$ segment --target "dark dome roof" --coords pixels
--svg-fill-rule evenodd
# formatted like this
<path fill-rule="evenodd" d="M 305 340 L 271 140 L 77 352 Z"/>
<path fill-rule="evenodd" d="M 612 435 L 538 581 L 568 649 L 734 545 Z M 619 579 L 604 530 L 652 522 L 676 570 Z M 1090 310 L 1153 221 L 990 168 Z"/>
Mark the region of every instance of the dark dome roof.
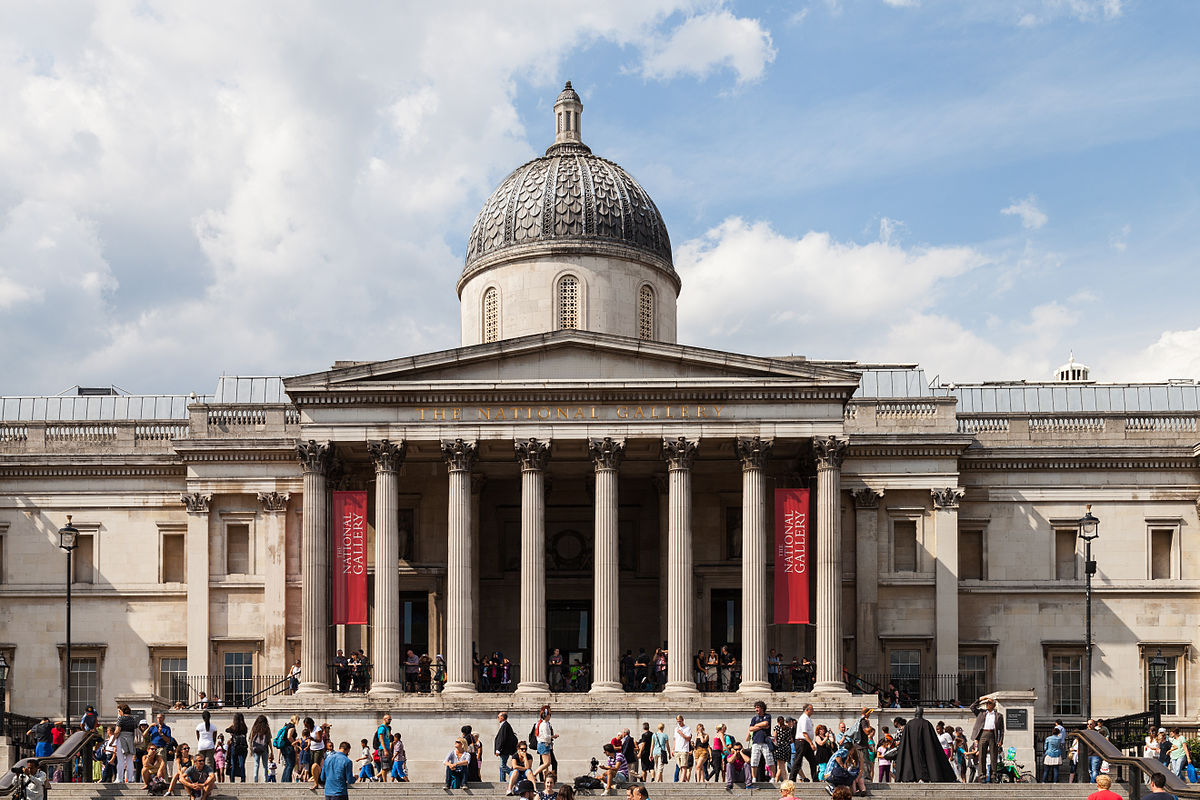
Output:
<path fill-rule="evenodd" d="M 674 275 L 671 247 L 667 229 L 654 202 L 638 182 L 616 163 L 594 155 L 583 145 L 555 145 L 543 156 L 524 164 L 509 175 L 490 197 L 474 222 L 467 248 L 463 278 L 503 258 L 550 251 L 611 254 L 646 261 Z"/>

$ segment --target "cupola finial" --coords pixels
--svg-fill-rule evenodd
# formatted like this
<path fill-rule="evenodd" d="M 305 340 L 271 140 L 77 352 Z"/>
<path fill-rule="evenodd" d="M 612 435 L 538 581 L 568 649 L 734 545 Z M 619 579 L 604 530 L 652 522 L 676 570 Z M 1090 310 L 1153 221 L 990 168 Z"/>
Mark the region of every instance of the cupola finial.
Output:
<path fill-rule="evenodd" d="M 554 109 L 556 130 L 555 145 L 568 144 L 581 145 L 581 115 L 583 106 L 579 96 L 572 87 L 571 81 L 568 80 L 555 102 Z"/>

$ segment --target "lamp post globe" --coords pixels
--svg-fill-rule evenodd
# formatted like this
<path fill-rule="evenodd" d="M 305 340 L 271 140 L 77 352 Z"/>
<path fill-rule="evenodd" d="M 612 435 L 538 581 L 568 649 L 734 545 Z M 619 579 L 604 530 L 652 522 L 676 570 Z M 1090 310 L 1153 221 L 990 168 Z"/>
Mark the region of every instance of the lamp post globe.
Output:
<path fill-rule="evenodd" d="M 71 586 L 73 577 L 72 553 L 77 545 L 79 530 L 71 524 L 72 516 L 67 514 L 67 524 L 59 529 L 59 547 L 67 553 L 66 591 L 66 621 L 64 654 L 65 658 L 64 681 L 64 719 L 70 729 L 71 675 Z"/>

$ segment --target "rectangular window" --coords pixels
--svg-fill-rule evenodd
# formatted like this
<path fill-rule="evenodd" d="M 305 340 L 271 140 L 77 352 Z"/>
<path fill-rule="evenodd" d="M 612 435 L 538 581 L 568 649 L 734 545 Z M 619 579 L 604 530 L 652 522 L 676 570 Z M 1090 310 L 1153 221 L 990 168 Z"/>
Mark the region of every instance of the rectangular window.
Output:
<path fill-rule="evenodd" d="M 184 534 L 162 534 L 162 550 L 161 583 L 182 583 L 186 581 L 185 568 L 185 561 Z"/>
<path fill-rule="evenodd" d="M 1051 655 L 1050 672 L 1050 694 L 1051 714 L 1056 715 L 1078 715 L 1082 713 L 1082 655 Z"/>
<path fill-rule="evenodd" d="M 74 583 L 94 583 L 94 571 L 95 567 L 94 556 L 94 535 L 81 533 L 76 538 L 76 547 L 72 553 L 73 562 L 72 569 Z"/>
<path fill-rule="evenodd" d="M 959 532 L 959 565 L 958 576 L 960 580 L 984 580 L 983 547 L 983 532 L 978 530 L 965 530 Z"/>
<path fill-rule="evenodd" d="M 249 651 L 226 651 L 224 655 L 223 662 L 224 694 L 223 699 L 226 705 L 243 706 L 253 691 L 253 653 Z"/>
<path fill-rule="evenodd" d="M 986 685 L 987 679 L 987 656 L 982 654 L 967 654 L 959 656 L 959 702 L 966 704 L 973 702 L 987 691 Z"/>
<path fill-rule="evenodd" d="M 917 572 L 916 520 L 894 520 L 893 525 L 893 572 Z"/>
<path fill-rule="evenodd" d="M 77 719 L 85 712 L 88 705 L 99 706 L 98 691 L 98 659 L 94 657 L 74 658 L 70 661 L 69 676 L 71 694 L 69 706 L 69 712 L 72 719 Z"/>
<path fill-rule="evenodd" d="M 249 526 L 245 524 L 231 524 L 226 527 L 226 573 L 233 575 L 244 575 L 250 573 L 250 545 Z"/>
<path fill-rule="evenodd" d="M 921 662 L 920 651 L 916 649 L 892 649 L 890 653 L 890 666 L 889 677 L 901 694 L 901 705 L 906 707 L 920 700 L 920 668 Z"/>
<path fill-rule="evenodd" d="M 1077 531 L 1070 529 L 1057 529 L 1055 533 L 1055 577 L 1059 580 L 1073 580 L 1078 577 L 1076 569 L 1076 545 Z"/>
<path fill-rule="evenodd" d="M 1147 649 L 1145 667 L 1146 671 L 1145 678 L 1148 691 L 1148 708 L 1153 709 L 1157 703 L 1161 714 L 1165 716 L 1176 716 L 1178 712 L 1178 673 L 1177 669 L 1178 657 L 1174 656 L 1163 656 L 1167 662 L 1162 680 L 1156 684 L 1151 679 L 1149 672 L 1149 652 Z"/>
<path fill-rule="evenodd" d="M 187 659 L 180 657 L 165 657 L 160 659 L 159 680 L 158 694 L 172 704 L 178 701 L 187 702 L 188 696 L 186 680 L 187 668 Z"/>
<path fill-rule="evenodd" d="M 1172 556 L 1174 533 L 1174 529 L 1152 529 L 1150 540 L 1151 547 L 1150 568 L 1150 579 L 1155 580 L 1166 580 L 1172 578 Z"/>

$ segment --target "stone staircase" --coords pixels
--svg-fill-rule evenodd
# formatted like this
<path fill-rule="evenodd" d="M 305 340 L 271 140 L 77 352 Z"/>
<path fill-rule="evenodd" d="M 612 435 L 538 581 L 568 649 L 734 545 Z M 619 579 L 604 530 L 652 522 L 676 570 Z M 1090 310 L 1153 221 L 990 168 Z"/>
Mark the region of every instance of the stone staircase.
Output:
<path fill-rule="evenodd" d="M 1089 784 L 1003 784 L 999 785 L 959 784 L 877 784 L 872 786 L 872 796 L 886 800 L 990 800 L 1083 800 L 1096 788 Z M 499 783 L 477 783 L 464 790 L 447 790 L 439 783 L 355 783 L 350 796 L 368 800 L 444 800 L 455 797 L 502 798 L 506 788 Z M 648 785 L 650 798 L 718 800 L 728 797 L 774 799 L 779 796 L 777 787 L 763 784 L 750 792 L 738 786 L 729 794 L 719 783 L 652 783 Z M 212 796 L 213 800 L 304 800 L 323 795 L 310 793 L 306 784 L 220 783 Z M 49 796 L 53 800 L 145 800 L 148 796 L 140 786 L 125 786 L 118 784 L 54 784 Z M 829 797 L 823 784 L 800 783 L 795 796 L 809 800 Z M 1123 797 L 1128 797 L 1127 787 L 1119 785 L 1112 787 Z M 602 796 L 598 791 L 580 792 L 580 796 Z M 626 792 L 613 790 L 616 797 L 624 798 Z M 175 796 L 187 797 L 177 790 Z"/>

